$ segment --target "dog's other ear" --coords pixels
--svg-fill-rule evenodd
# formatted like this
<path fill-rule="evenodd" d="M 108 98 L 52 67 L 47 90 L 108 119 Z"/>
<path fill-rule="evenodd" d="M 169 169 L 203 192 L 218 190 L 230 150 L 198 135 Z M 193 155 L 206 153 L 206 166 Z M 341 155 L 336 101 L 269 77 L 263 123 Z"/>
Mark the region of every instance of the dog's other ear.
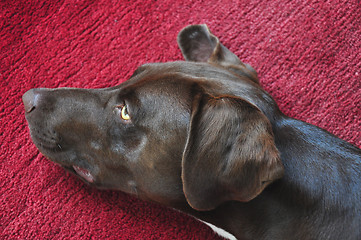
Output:
<path fill-rule="evenodd" d="M 262 192 L 265 187 L 275 180 L 281 178 L 284 170 L 279 153 L 275 145 L 271 124 L 264 114 L 257 108 L 251 104 L 239 98 L 229 97 L 214 98 L 206 95 L 198 95 L 194 101 L 188 138 L 182 161 L 182 172 L 183 190 L 190 206 L 197 210 L 210 210 L 215 208 L 223 202 L 233 200 L 244 202 L 250 201 Z"/>
<path fill-rule="evenodd" d="M 182 29 L 178 35 L 177 41 L 180 48 L 184 57 L 186 61 L 205 62 L 214 63 L 223 66 L 230 70 L 239 75 L 248 77 L 248 78 L 256 83 L 259 83 L 258 77 L 256 72 L 251 66 L 240 61 L 238 57 L 224 46 L 220 43 L 219 39 L 210 32 L 207 26 L 204 24 L 202 25 L 191 25 Z"/>

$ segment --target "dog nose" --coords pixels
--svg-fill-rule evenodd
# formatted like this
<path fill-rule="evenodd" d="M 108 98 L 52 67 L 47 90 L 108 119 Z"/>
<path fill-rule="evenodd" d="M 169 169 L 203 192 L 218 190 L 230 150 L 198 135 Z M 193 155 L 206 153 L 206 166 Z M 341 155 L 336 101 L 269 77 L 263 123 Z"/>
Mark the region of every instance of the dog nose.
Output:
<path fill-rule="evenodd" d="M 29 113 L 33 110 L 35 109 L 36 104 L 38 96 L 38 93 L 35 92 L 35 89 L 31 89 L 24 94 L 22 98 L 24 106 L 26 112 Z"/>

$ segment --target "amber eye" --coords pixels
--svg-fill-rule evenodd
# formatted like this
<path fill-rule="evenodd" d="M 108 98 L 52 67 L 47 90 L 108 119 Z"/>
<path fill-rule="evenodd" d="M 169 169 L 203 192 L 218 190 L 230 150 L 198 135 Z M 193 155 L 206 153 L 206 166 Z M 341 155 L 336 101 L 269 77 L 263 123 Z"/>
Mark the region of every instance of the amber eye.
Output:
<path fill-rule="evenodd" d="M 121 114 L 120 115 L 123 120 L 130 120 L 130 116 L 128 112 L 127 105 L 123 105 L 120 109 L 121 110 Z"/>

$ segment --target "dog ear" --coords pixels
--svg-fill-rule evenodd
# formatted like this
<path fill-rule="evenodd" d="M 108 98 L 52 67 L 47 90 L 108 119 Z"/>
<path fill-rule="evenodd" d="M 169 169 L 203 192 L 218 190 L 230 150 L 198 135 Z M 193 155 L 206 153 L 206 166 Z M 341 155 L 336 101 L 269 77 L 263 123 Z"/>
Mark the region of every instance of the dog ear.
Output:
<path fill-rule="evenodd" d="M 256 72 L 251 66 L 240 61 L 238 57 L 224 46 L 220 43 L 219 39 L 210 32 L 207 26 L 205 24 L 201 25 L 191 25 L 181 30 L 177 37 L 178 44 L 181 50 L 184 57 L 187 61 L 203 62 L 207 62 L 217 64 L 226 68 L 241 76 L 245 76 L 256 83 L 259 83 L 258 77 Z"/>
<path fill-rule="evenodd" d="M 244 202 L 250 201 L 262 192 L 265 187 L 275 180 L 281 178 L 284 170 L 279 153 L 275 145 L 271 124 L 264 114 L 256 107 L 244 100 L 234 97 L 223 97 L 215 98 L 204 95 L 198 95 L 194 101 L 188 137 L 182 161 L 182 172 L 183 190 L 188 202 L 192 208 L 199 210 L 209 210 L 213 209 L 223 202 L 233 200 Z"/>

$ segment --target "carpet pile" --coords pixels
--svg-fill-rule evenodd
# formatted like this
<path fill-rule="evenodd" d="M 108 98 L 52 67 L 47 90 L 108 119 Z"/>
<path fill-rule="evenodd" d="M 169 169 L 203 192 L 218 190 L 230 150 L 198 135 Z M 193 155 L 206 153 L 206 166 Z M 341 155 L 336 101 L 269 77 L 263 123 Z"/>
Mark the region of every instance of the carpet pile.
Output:
<path fill-rule="evenodd" d="M 187 0 L 183 1 L 132 0 L 110 1 L 31 0 L 27 1 L 0 1 L 0 78 L 1 82 L 0 181 L 0 239 L 221 239 L 206 226 L 186 215 L 155 204 L 141 201 L 120 192 L 97 190 L 89 187 L 42 156 L 31 141 L 25 120 L 21 97 L 29 88 L 44 87 L 70 87 L 93 88 L 110 87 L 126 81 L 137 67 L 142 63 L 181 60 L 182 56 L 176 42 L 177 33 L 184 27 L 190 24 L 206 23 L 215 35 L 242 60 L 252 65 L 258 72 L 262 86 L 271 93 L 285 114 L 318 126 L 361 148 L 361 5 L 359 1 L 335 0 L 286 1 L 282 0 L 258 1 L 254 0 L 244 1 Z"/>

